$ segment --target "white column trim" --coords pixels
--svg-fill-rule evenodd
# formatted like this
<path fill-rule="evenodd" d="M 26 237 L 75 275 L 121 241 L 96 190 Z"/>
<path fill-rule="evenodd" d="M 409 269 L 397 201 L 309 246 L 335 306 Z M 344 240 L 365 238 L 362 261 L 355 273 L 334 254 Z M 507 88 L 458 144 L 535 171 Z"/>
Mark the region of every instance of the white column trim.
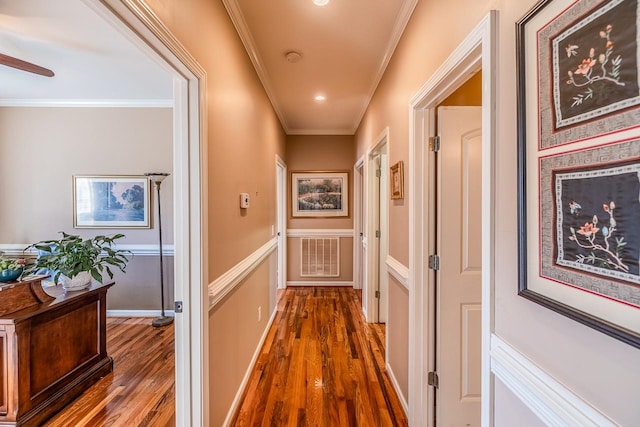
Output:
<path fill-rule="evenodd" d="M 298 238 L 305 237 L 354 237 L 355 233 L 354 229 L 287 229 L 287 237 L 300 237 Z"/>
<path fill-rule="evenodd" d="M 389 274 L 397 280 L 401 284 L 406 288 L 409 289 L 409 268 L 400 262 L 390 255 L 388 255 L 386 259 L 386 266 L 387 264 Z"/>
<path fill-rule="evenodd" d="M 537 366 L 525 356 L 493 333 L 491 339 L 491 372 L 519 399 L 537 416 L 547 425 L 552 426 L 612 427 L 618 425 L 583 399 L 564 386 Z"/>
<path fill-rule="evenodd" d="M 277 238 L 273 238 L 264 245 L 209 284 L 208 288 L 209 300 L 209 311 L 217 304 L 239 284 L 246 277 L 268 256 L 277 248 Z"/>

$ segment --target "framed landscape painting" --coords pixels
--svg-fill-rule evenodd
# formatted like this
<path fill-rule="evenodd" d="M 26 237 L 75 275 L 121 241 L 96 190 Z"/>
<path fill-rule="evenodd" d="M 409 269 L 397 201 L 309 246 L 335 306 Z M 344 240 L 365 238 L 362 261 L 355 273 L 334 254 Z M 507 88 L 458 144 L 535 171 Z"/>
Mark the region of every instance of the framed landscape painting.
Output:
<path fill-rule="evenodd" d="M 639 39 L 640 5 L 638 0 L 547 0 L 540 2 L 517 23 L 518 117 L 518 152 L 519 294 L 524 297 L 640 349 L 640 107 Z"/>
<path fill-rule="evenodd" d="M 291 177 L 292 199 L 292 217 L 348 217 L 348 172 L 292 172 Z"/>
<path fill-rule="evenodd" d="M 74 217 L 74 228 L 150 228 L 149 208 L 150 202 L 149 181 L 147 177 L 141 176 L 73 176 Z"/>

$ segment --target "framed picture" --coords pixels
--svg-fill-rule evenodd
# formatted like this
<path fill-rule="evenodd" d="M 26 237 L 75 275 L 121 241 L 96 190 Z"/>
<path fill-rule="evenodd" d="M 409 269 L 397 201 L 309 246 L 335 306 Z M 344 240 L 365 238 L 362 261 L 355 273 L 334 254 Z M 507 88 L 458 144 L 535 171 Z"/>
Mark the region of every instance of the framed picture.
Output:
<path fill-rule="evenodd" d="M 292 172 L 291 177 L 292 199 L 292 217 L 348 217 L 348 172 Z"/>
<path fill-rule="evenodd" d="M 150 221 L 149 212 L 150 200 L 149 181 L 147 177 L 141 176 L 73 176 L 74 228 L 150 228 Z"/>
<path fill-rule="evenodd" d="M 404 199 L 404 182 L 403 161 L 399 161 L 390 167 L 391 177 L 391 199 Z"/>
<path fill-rule="evenodd" d="M 640 140 L 640 89 L 637 27 L 640 7 L 638 0 L 547 0 L 540 2 L 517 23 L 518 115 L 518 158 L 519 294 L 524 297 L 640 349 Z"/>

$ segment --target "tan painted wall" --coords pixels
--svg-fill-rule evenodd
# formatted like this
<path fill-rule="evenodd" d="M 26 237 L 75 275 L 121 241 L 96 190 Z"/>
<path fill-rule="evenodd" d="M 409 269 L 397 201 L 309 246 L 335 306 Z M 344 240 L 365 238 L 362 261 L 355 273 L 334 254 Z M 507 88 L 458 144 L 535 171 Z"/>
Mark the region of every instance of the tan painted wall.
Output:
<path fill-rule="evenodd" d="M 119 242 L 126 244 L 158 244 L 156 197 L 152 197 L 151 210 L 153 229 L 73 229 L 73 175 L 139 175 L 151 171 L 172 172 L 172 110 L 167 108 L 0 108 L 0 183 L 0 198 L 3 202 L 0 224 L 0 244 L 25 244 L 59 237 L 58 231 L 89 237 L 99 234 L 123 233 L 127 237 Z M 115 274 L 116 285 L 109 291 L 108 310 L 151 310 L 160 308 L 159 275 L 159 257 L 133 256 L 125 274 Z M 162 183 L 163 223 L 163 244 L 173 243 L 173 181 L 171 176 Z M 165 272 L 166 301 L 171 301 L 173 293 L 173 257 L 167 257 Z"/>
<path fill-rule="evenodd" d="M 495 258 L 498 262 L 495 295 L 495 332 L 560 382 L 621 425 L 635 425 L 638 418 L 637 408 L 629 403 L 640 382 L 640 369 L 636 369 L 640 351 L 517 296 L 517 229 L 516 188 L 517 176 L 515 24 L 534 4 L 534 0 L 511 1 L 501 0 L 467 0 L 454 2 L 447 0 L 420 1 L 356 134 L 358 156 L 362 155 L 374 139 L 388 125 L 390 129 L 390 164 L 403 159 L 408 166 L 409 116 L 406 108 L 411 98 L 448 56 L 491 9 L 499 9 L 497 84 L 496 199 Z M 403 206 L 390 205 L 390 255 L 408 266 L 408 198 Z M 518 415 L 510 410 L 513 397 L 501 392 L 496 394 L 495 415 L 502 425 L 520 425 Z M 403 323 L 391 313 L 387 333 L 391 340 L 401 336 L 403 332 L 395 328 Z M 391 293 L 389 306 L 399 306 L 398 313 L 408 313 L 407 302 Z M 404 369 L 402 361 L 389 360 L 396 375 Z M 406 347 L 408 343 L 398 342 L 397 347 Z"/>
<path fill-rule="evenodd" d="M 286 154 L 285 160 L 289 172 L 287 205 L 288 219 L 287 223 L 288 229 L 353 229 L 353 165 L 355 161 L 355 145 L 353 136 L 322 136 L 292 135 L 287 137 Z M 293 218 L 291 214 L 292 210 L 291 191 L 291 172 L 307 172 L 305 171 L 349 172 L 349 184 L 348 217 L 326 218 Z M 341 244 L 341 275 L 337 278 L 300 278 L 300 238 L 289 238 L 287 252 L 287 281 L 353 281 L 353 238 L 340 238 Z"/>
<path fill-rule="evenodd" d="M 408 402 L 409 393 L 408 392 L 408 339 L 409 319 L 406 309 L 409 303 L 409 290 L 390 275 L 389 278 L 389 293 L 388 320 L 386 325 L 387 331 L 391 330 L 395 333 L 388 333 L 387 361 L 392 368 L 393 374 L 399 384 L 401 392 L 406 402 Z"/>
<path fill-rule="evenodd" d="M 196 60 L 207 72 L 207 109 L 205 113 L 208 157 L 203 162 L 208 175 L 208 265 L 209 277 L 205 286 L 233 267 L 274 237 L 271 231 L 276 222 L 275 155 L 285 158 L 285 138 L 284 133 L 245 50 L 221 1 L 199 0 L 168 1 L 162 0 L 148 0 L 147 3 Z M 211 426 L 218 426 L 225 417 L 265 327 L 265 322 L 257 322 L 257 307 L 262 306 L 264 321 L 274 308 L 270 290 L 274 276 L 272 269 L 275 263 L 267 261 L 209 314 L 209 365 Z M 243 212 L 239 207 L 239 195 L 242 191 L 251 195 L 251 207 Z M 249 312 L 246 317 L 230 322 L 228 315 Z"/>

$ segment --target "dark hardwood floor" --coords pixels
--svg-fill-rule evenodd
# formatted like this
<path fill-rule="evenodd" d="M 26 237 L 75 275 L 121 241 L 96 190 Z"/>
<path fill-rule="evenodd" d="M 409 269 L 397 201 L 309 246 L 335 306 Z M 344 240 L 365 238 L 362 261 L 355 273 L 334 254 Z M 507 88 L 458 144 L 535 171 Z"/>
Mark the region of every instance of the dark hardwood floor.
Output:
<path fill-rule="evenodd" d="M 384 325 L 373 325 L 365 323 L 361 310 L 361 304 L 353 288 L 326 287 L 322 288 L 288 288 L 278 303 L 278 312 L 249 381 L 243 400 L 232 425 L 237 426 L 316 426 L 320 427 L 343 426 L 407 426 L 407 420 L 399 400 L 385 371 L 384 350 Z"/>
<path fill-rule="evenodd" d="M 151 327 L 151 318 L 107 318 L 107 344 L 108 352 L 114 359 L 114 371 L 99 381 L 44 425 L 48 427 L 87 427 L 109 426 L 114 427 L 175 426 L 174 349 L 174 330 L 173 325 L 160 328 Z"/>

